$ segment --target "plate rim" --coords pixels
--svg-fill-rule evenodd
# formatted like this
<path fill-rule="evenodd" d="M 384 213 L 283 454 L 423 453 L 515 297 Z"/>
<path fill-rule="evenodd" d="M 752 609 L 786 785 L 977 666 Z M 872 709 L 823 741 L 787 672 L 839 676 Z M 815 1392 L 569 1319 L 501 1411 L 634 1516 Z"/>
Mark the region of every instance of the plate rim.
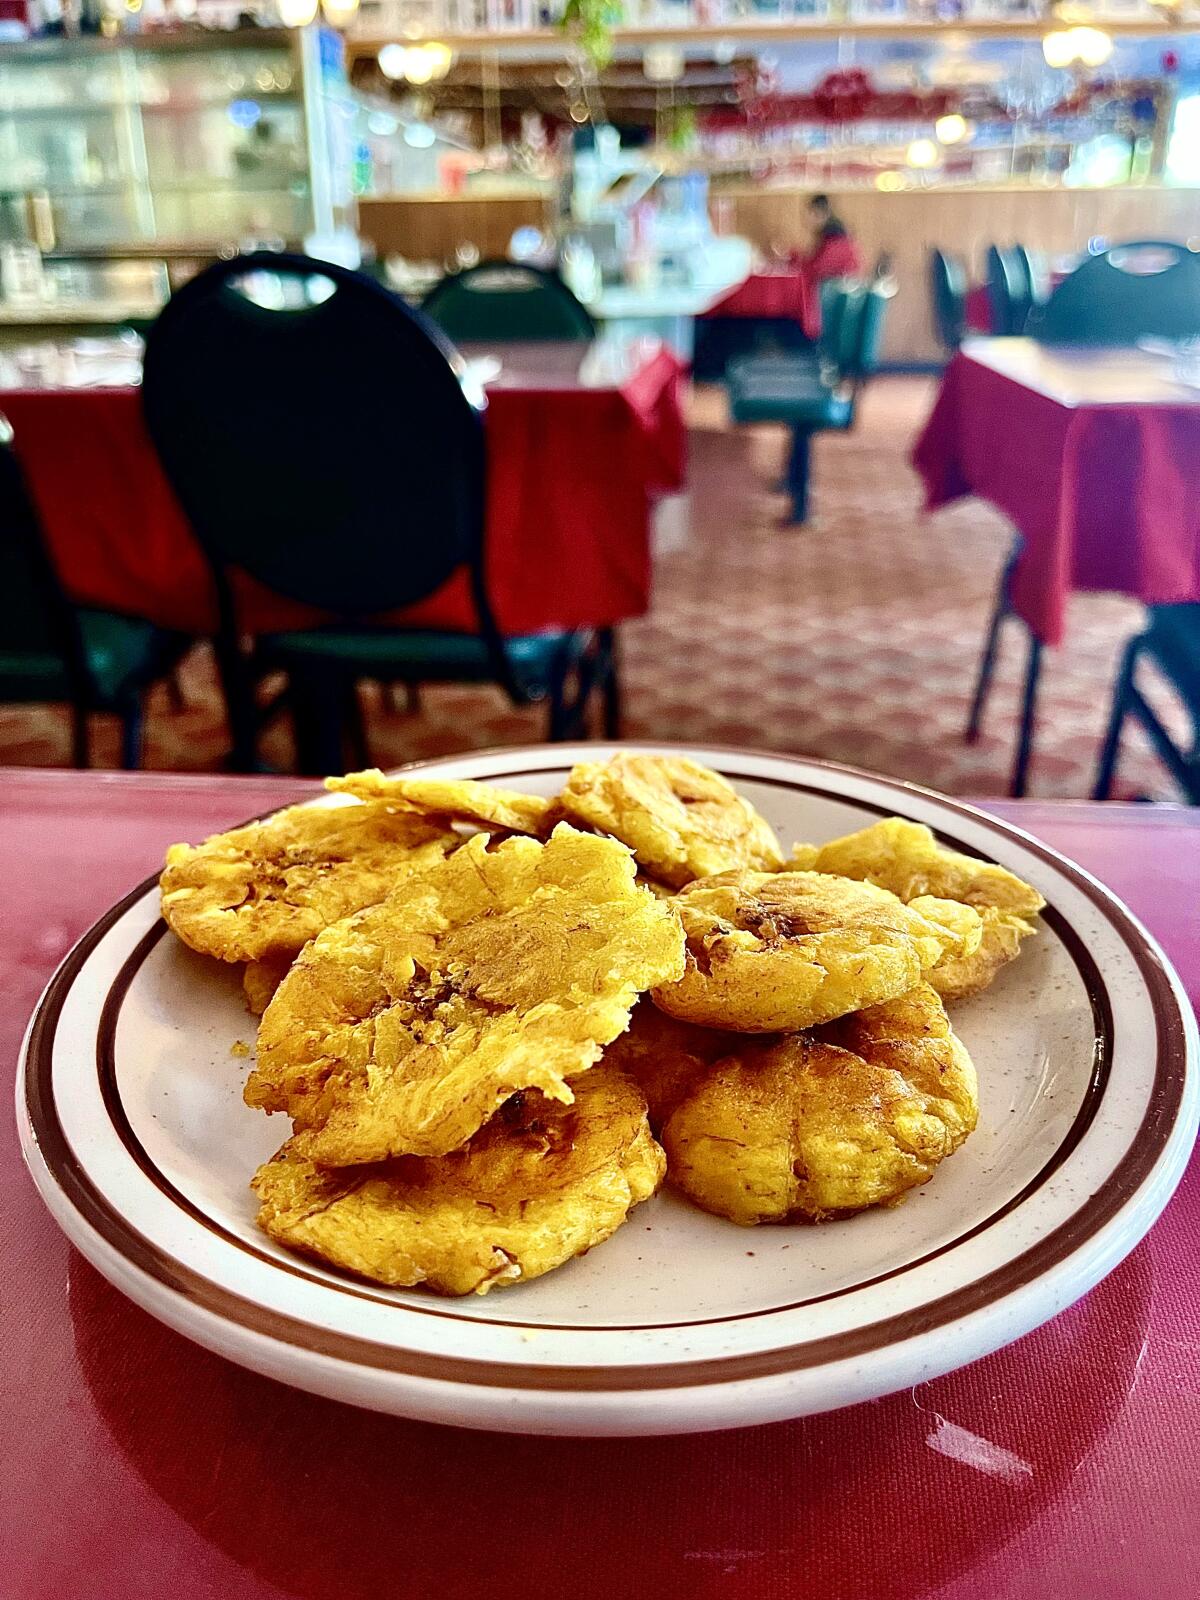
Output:
<path fill-rule="evenodd" d="M 1153 1014 L 1157 1036 L 1154 1075 L 1144 1114 L 1107 1179 L 1068 1219 L 997 1269 L 922 1304 L 805 1344 L 653 1365 L 542 1368 L 461 1356 L 445 1357 L 354 1338 L 275 1311 L 264 1319 L 262 1306 L 246 1300 L 252 1319 L 231 1318 L 238 1330 L 276 1341 L 280 1332 L 263 1326 L 265 1320 L 291 1324 L 302 1337 L 281 1340 L 294 1354 L 383 1369 L 382 1378 L 448 1382 L 549 1398 L 564 1391 L 650 1392 L 721 1387 L 814 1371 L 860 1357 L 878 1357 L 923 1335 L 935 1334 L 974 1314 L 1002 1316 L 1052 1272 L 1087 1278 L 1088 1247 L 1101 1256 L 1100 1242 L 1125 1213 L 1134 1212 L 1171 1151 L 1186 1111 L 1195 1120 L 1189 1008 L 1177 976 L 1154 939 L 1116 895 L 1085 870 L 1017 825 L 917 784 L 842 764 L 745 747 L 625 740 L 497 747 L 408 763 L 399 772 L 494 760 L 557 766 L 624 748 L 703 758 L 748 758 L 860 780 L 898 794 L 919 796 L 994 833 L 1014 839 L 1082 890 L 1114 928 L 1133 958 Z M 51 1161 L 45 1133 L 57 1131 L 69 1163 L 79 1165 L 58 1122 L 49 1075 L 57 1020 L 79 972 L 103 937 L 158 881 L 154 873 L 106 911 L 67 953 L 36 1006 L 22 1052 L 17 1089 L 45 1178 L 54 1185 L 73 1219 L 101 1236 L 132 1270 L 195 1303 L 193 1288 L 142 1264 L 119 1245 L 120 1235 L 143 1237 L 81 1170 L 78 1176 L 117 1225 L 116 1239 L 96 1224 L 68 1189 L 59 1165 Z M 1115 1259 L 1134 1246 L 1169 1198 L 1186 1160 L 1186 1141 L 1162 1194 Z M 815 791 L 853 805 L 863 803 L 837 787 Z M 26 1145 L 24 1124 L 21 1144 L 40 1191 L 44 1190 Z M 219 1302 L 229 1291 L 201 1278 Z M 813 786 L 776 779 L 795 793 Z M 365 1359 L 373 1349 L 385 1352 L 386 1361 Z M 210 1303 L 207 1308 L 217 1318 L 228 1315 Z M 865 1334 L 878 1334 L 864 1345 L 853 1343 Z M 489 781 L 504 783 L 505 773 L 494 773 Z M 948 1300 L 947 1314 L 930 1319 Z M 1040 1263 L 1019 1272 L 1032 1256 Z"/>

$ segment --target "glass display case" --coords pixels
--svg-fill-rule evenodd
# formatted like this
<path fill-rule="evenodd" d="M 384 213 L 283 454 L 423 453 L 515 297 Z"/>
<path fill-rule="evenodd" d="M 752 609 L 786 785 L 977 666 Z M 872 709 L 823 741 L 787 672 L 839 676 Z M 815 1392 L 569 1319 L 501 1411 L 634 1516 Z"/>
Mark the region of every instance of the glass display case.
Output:
<path fill-rule="evenodd" d="M 128 250 L 218 251 L 257 242 L 298 245 L 310 235 L 329 236 L 354 223 L 351 171 L 353 117 L 338 35 L 317 28 L 157 35 L 113 40 L 42 40 L 8 49 L 0 60 L 0 194 L 7 196 L 6 217 L 22 219 L 27 234 L 46 255 L 119 254 Z"/>

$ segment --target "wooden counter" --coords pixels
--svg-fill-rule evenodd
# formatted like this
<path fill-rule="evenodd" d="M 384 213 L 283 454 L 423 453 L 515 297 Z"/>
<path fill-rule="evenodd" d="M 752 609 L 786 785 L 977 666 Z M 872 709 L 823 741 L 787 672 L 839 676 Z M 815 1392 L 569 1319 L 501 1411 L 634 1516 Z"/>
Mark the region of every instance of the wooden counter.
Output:
<path fill-rule="evenodd" d="M 988 245 L 1022 243 L 1032 250 L 1061 254 L 1083 249 L 1090 237 L 1101 234 L 1114 241 L 1139 238 L 1184 239 L 1200 235 L 1200 195 L 1195 190 L 1154 187 L 1080 190 L 1006 186 L 990 188 L 909 190 L 888 193 L 869 190 L 830 191 L 835 210 L 857 238 L 869 263 L 884 249 L 891 254 L 901 290 L 891 308 L 882 352 L 886 360 L 919 362 L 937 358 L 940 353 L 932 322 L 928 281 L 928 251 L 936 246 L 968 256 L 973 277 L 982 277 Z M 809 235 L 804 211 L 810 190 L 748 189 L 722 191 L 732 203 L 731 231 L 749 237 L 759 248 L 803 246 Z"/>

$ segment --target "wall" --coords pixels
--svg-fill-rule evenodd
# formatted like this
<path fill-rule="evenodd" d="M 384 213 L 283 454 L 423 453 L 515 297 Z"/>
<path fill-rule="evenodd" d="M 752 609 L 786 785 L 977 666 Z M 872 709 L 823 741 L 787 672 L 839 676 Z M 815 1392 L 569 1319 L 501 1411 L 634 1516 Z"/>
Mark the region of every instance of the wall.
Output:
<path fill-rule="evenodd" d="M 1091 236 L 1103 235 L 1114 241 L 1138 238 L 1186 239 L 1200 235 L 1200 191 L 1162 188 L 1075 189 L 1007 188 L 884 192 L 860 190 L 830 193 L 835 209 L 862 244 L 868 263 L 883 249 L 891 253 L 900 290 L 891 308 L 883 351 L 885 360 L 908 361 L 936 360 L 939 350 L 931 319 L 927 261 L 930 248 L 937 246 L 969 257 L 973 278 L 982 277 L 985 251 L 990 244 L 1023 243 L 1031 249 L 1060 254 L 1082 249 Z M 804 215 L 808 192 L 760 189 L 724 191 L 733 203 L 729 230 L 749 237 L 760 249 L 801 244 L 809 237 Z"/>
<path fill-rule="evenodd" d="M 476 198 L 466 196 L 362 197 L 358 202 L 360 234 L 372 242 L 381 257 L 397 253 L 411 260 L 448 261 L 460 243 L 473 242 L 483 258 L 505 256 L 512 233 L 522 224 L 547 228 L 551 214 L 550 201 L 538 195 L 499 196 Z"/>

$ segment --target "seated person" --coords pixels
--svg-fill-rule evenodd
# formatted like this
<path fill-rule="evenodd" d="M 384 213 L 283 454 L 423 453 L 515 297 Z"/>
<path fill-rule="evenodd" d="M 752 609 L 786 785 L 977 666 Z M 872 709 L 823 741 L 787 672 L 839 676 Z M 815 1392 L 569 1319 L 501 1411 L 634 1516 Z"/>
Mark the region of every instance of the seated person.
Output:
<path fill-rule="evenodd" d="M 862 257 L 857 244 L 839 218 L 833 213 L 828 196 L 816 193 L 808 202 L 808 213 L 814 229 L 814 244 L 812 250 L 802 258 L 804 267 L 815 283 L 829 279 L 860 276 L 863 269 Z"/>

